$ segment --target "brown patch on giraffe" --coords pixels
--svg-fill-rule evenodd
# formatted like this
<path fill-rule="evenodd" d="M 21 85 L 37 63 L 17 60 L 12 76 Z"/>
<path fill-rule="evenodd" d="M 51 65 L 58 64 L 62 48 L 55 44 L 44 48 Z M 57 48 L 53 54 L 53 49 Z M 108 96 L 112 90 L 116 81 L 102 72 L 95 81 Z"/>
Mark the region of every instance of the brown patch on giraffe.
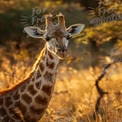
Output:
<path fill-rule="evenodd" d="M 41 62 L 39 65 L 40 68 L 43 73 L 44 70 L 44 64 Z"/>
<path fill-rule="evenodd" d="M 50 54 L 52 53 L 48 51 L 48 55 L 50 59 L 54 59 L 53 54 Z"/>
<path fill-rule="evenodd" d="M 36 88 L 40 89 L 41 85 L 41 82 L 43 81 L 38 81 L 40 82 L 35 83 Z"/>
<path fill-rule="evenodd" d="M 39 95 L 35 98 L 35 102 L 39 104 L 46 105 L 48 101 L 47 98 L 44 98 Z"/>
<path fill-rule="evenodd" d="M 30 92 L 30 94 L 34 95 L 38 92 L 34 89 L 34 87 L 35 86 L 31 85 L 27 87 L 29 88 L 26 90 Z"/>
<path fill-rule="evenodd" d="M 5 106 L 7 107 L 11 106 L 12 102 L 13 103 L 11 99 L 11 97 L 6 97 L 5 100 Z"/>
<path fill-rule="evenodd" d="M 18 90 L 13 96 L 14 100 L 18 100 L 19 98 Z"/>
<path fill-rule="evenodd" d="M 22 91 L 23 93 L 26 88 L 26 86 L 27 85 L 23 84 L 20 89 L 21 93 Z"/>
<path fill-rule="evenodd" d="M 0 109 L 0 116 L 4 116 L 8 114 L 7 113 L 4 107 L 3 107 L 1 108 Z"/>
<path fill-rule="evenodd" d="M 20 104 L 20 102 L 18 101 L 16 102 L 15 103 L 15 107 L 17 107 L 18 108 Z"/>
<path fill-rule="evenodd" d="M 27 94 L 23 94 L 21 97 L 26 103 L 30 104 L 32 102 L 32 98 L 28 95 Z"/>
<path fill-rule="evenodd" d="M 55 65 L 55 63 L 53 62 L 50 63 L 47 58 L 46 66 L 51 69 L 53 69 Z"/>
<path fill-rule="evenodd" d="M 3 99 L 4 98 L 0 97 L 0 105 L 4 104 L 3 103 Z"/>
<path fill-rule="evenodd" d="M 44 76 L 45 80 L 47 81 L 54 82 L 52 80 L 53 74 L 48 72 L 47 70 Z"/>
<path fill-rule="evenodd" d="M 38 71 L 37 70 L 36 79 L 37 79 L 41 77 L 41 73 Z"/>
<path fill-rule="evenodd" d="M 46 94 L 50 96 L 51 94 L 52 86 L 47 85 L 43 85 L 42 90 L 43 91 L 46 93 L 48 93 Z"/>
<path fill-rule="evenodd" d="M 1 121 L 4 122 L 14 122 L 12 119 L 11 120 L 9 116 L 7 116 Z"/>
<path fill-rule="evenodd" d="M 38 109 L 33 106 L 32 107 L 31 105 L 30 110 L 33 114 L 37 114 L 41 115 L 44 111 L 45 108 L 44 108 L 39 109 L 38 107 Z"/>

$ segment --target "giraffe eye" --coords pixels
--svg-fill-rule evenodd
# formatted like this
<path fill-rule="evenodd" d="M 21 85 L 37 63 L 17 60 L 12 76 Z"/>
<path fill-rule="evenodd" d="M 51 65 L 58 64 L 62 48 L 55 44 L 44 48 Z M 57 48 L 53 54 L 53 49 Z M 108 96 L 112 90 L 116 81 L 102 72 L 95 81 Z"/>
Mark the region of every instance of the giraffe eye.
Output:
<path fill-rule="evenodd" d="M 66 38 L 68 41 L 71 37 L 70 33 L 69 36 L 68 34 Z"/>
<path fill-rule="evenodd" d="M 45 37 L 46 41 L 49 41 L 51 38 L 47 36 Z"/>

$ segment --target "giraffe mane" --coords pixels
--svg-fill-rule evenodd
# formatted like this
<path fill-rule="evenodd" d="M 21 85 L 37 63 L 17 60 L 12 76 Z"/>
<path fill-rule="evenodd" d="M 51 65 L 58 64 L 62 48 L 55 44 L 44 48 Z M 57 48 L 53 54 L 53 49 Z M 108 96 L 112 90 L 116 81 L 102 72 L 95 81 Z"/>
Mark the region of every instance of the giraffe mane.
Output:
<path fill-rule="evenodd" d="M 33 74 L 34 71 L 32 71 L 26 76 L 28 77 L 26 77 L 22 80 L 21 80 L 15 84 L 16 85 L 9 87 L 11 88 L 4 88 L 0 90 L 0 96 L 4 94 L 6 94 L 14 90 L 18 87 L 25 83 Z"/>

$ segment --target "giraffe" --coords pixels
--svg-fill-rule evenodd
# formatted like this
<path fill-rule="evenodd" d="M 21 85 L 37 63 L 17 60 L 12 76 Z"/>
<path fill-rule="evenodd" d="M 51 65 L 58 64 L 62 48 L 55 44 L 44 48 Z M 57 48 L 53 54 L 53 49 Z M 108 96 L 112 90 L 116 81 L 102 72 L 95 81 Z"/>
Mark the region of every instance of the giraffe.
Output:
<path fill-rule="evenodd" d="M 72 25 L 68 28 L 66 28 L 65 23 L 65 19 L 63 14 L 59 13 L 60 14 L 56 15 L 58 19 L 58 23 L 57 24 L 53 24 L 52 17 L 54 17 L 50 14 L 45 15 L 45 21 L 46 25 L 45 30 L 41 30 L 40 28 L 32 26 L 26 27 L 24 29 L 27 34 L 31 37 L 36 38 L 41 38 L 46 41 L 45 42 L 45 46 L 41 52 L 36 62 L 35 62 L 31 72 L 30 73 L 25 79 L 13 86 L 12 87 L 2 91 L 0 91 L 0 122 L 37 122 L 40 120 L 48 106 L 54 88 L 56 77 L 57 71 L 59 64 L 60 60 L 62 60 L 68 57 L 68 53 L 67 49 L 69 40 L 72 36 L 79 34 L 83 29 L 84 28 L 84 24 L 76 24 Z"/>

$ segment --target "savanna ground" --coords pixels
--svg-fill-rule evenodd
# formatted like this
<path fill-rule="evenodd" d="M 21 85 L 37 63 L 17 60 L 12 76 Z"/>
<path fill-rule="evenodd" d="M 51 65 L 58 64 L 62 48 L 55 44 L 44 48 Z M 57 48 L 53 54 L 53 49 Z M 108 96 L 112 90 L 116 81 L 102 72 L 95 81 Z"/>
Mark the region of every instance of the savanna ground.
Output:
<path fill-rule="evenodd" d="M 39 40 L 30 38 L 26 38 L 26 36 L 23 32 L 24 24 L 21 20 L 21 17 L 26 15 L 31 16 L 32 12 L 32 8 L 37 7 L 42 10 L 45 6 L 48 11 L 52 11 L 57 13 L 60 11 L 65 15 L 67 28 L 70 24 L 79 23 L 84 23 L 86 26 L 85 30 L 78 36 L 71 39 L 69 47 L 69 51 L 70 57 L 66 60 L 61 62 L 60 67 L 57 74 L 57 78 L 53 95 L 47 110 L 40 122 L 122 122 L 122 65 L 121 61 L 122 57 L 122 24 L 121 20 L 104 23 L 96 27 L 90 27 L 89 23 L 90 19 L 88 15 L 88 10 L 82 5 L 79 2 L 67 4 L 65 0 L 54 2 L 56 1 L 50 1 L 46 2 L 44 1 L 40 3 L 38 0 L 35 2 L 32 0 L 30 2 L 27 0 L 19 1 L 13 0 L 7 1 L 8 0 L 0 2 L 2 8 L 0 11 L 1 23 L 0 34 L 0 89 L 6 88 L 11 86 L 25 77 L 31 69 L 34 62 L 38 56 L 39 52 L 43 47 L 45 42 L 43 40 Z M 95 108 L 96 102 L 99 96 L 98 92 L 95 85 L 95 81 L 101 73 L 105 65 L 117 59 L 120 59 L 118 63 L 112 65 L 107 71 L 104 77 L 100 80 L 99 84 L 102 89 L 108 93 L 101 99 L 99 109 L 99 113 L 95 113 Z M 115 12 L 121 12 L 120 7 L 115 4 L 119 10 Z M 96 121 L 94 118 L 94 113 L 96 117 Z M 42 16 L 43 12 L 38 15 Z M 29 21 L 26 24 L 30 24 Z"/>

